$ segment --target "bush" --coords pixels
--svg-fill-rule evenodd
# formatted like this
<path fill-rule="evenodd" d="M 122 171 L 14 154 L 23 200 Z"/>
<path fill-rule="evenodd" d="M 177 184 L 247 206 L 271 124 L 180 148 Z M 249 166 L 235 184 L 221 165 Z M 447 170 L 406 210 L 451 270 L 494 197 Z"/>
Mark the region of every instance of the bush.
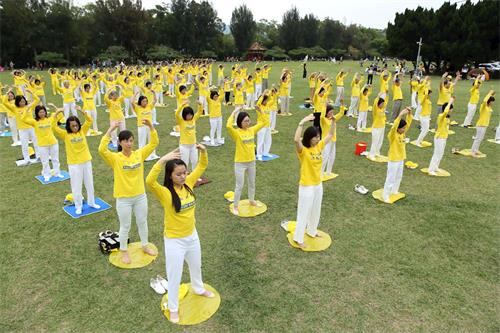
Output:
<path fill-rule="evenodd" d="M 100 54 L 99 54 L 98 58 L 102 60 L 107 60 L 118 61 L 125 60 L 129 58 L 129 55 L 125 48 L 121 46 L 109 46 L 106 51 Z"/>
<path fill-rule="evenodd" d="M 209 50 L 205 50 L 200 52 L 200 57 L 203 58 L 210 58 L 215 59 L 217 58 L 217 54 L 213 51 Z"/>
<path fill-rule="evenodd" d="M 154 61 L 159 61 L 167 59 L 181 58 L 182 57 L 181 53 L 169 47 L 167 47 L 163 45 L 156 45 L 149 49 L 146 53 L 147 58 Z"/>
<path fill-rule="evenodd" d="M 67 64 L 68 62 L 61 53 L 49 52 L 43 52 L 40 54 L 36 55 L 35 60 L 38 62 L 46 62 L 52 65 L 56 65 Z"/>
<path fill-rule="evenodd" d="M 282 49 L 277 46 L 274 47 L 264 52 L 264 58 L 267 59 L 271 59 L 273 58 L 279 60 L 287 59 L 289 57 L 288 56 L 283 49 Z"/>

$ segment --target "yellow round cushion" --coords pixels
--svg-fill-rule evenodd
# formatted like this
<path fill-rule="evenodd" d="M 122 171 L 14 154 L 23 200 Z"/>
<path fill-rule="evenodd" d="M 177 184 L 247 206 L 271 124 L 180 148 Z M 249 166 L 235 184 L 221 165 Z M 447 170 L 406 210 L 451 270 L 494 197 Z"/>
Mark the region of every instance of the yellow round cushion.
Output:
<path fill-rule="evenodd" d="M 368 155 L 366 155 L 367 159 L 368 159 L 375 162 L 382 163 L 387 163 L 388 161 L 388 157 L 383 155 L 379 155 L 375 156 L 372 158 Z"/>
<path fill-rule="evenodd" d="M 234 193 L 233 191 L 229 191 L 224 194 L 224 198 L 230 202 L 233 202 L 234 200 Z"/>
<path fill-rule="evenodd" d="M 121 260 L 122 256 L 122 252 L 118 250 L 111 252 L 109 256 L 109 262 L 115 266 L 126 269 L 131 269 L 144 267 L 148 265 L 154 261 L 158 255 L 152 256 L 147 254 L 143 252 L 141 242 L 135 242 L 128 244 L 128 253 L 131 260 L 131 264 L 124 264 Z M 148 247 L 151 249 L 158 251 L 155 245 L 149 242 Z"/>
<path fill-rule="evenodd" d="M 333 173 L 329 173 L 331 174 L 326 174 L 322 175 L 321 179 L 322 181 L 323 182 L 328 181 L 334 179 L 340 175 Z"/>
<path fill-rule="evenodd" d="M 388 203 L 392 204 L 397 201 L 405 197 L 407 195 L 403 194 L 405 193 L 399 192 L 395 194 L 391 194 L 389 198 L 389 202 Z M 377 190 L 372 192 L 372 196 L 376 199 L 385 203 L 386 203 L 383 198 L 383 189 L 379 189 Z"/>
<path fill-rule="evenodd" d="M 489 139 L 486 141 L 493 143 L 500 144 L 500 140 L 490 139 Z"/>
<path fill-rule="evenodd" d="M 296 221 L 288 221 L 287 228 L 288 232 L 287 237 L 288 241 L 292 247 L 300 249 L 306 252 L 314 252 L 323 251 L 330 247 L 332 241 L 330 235 L 320 230 L 317 230 L 319 237 L 311 237 L 306 233 L 304 237 L 304 244 L 307 246 L 304 248 L 299 247 L 293 239 L 294 234 L 296 226 Z"/>
<path fill-rule="evenodd" d="M 465 156 L 471 156 L 472 158 L 472 153 L 470 149 L 463 149 L 459 151 L 458 150 L 458 154 Z M 480 152 L 479 152 L 477 156 L 475 157 L 482 158 L 487 157 L 485 156 L 487 155 Z"/>
<path fill-rule="evenodd" d="M 249 199 L 245 199 L 240 201 L 238 207 L 239 217 L 254 217 L 258 215 L 262 214 L 267 211 L 267 205 L 257 200 L 256 202 L 261 205 L 259 206 L 254 206 L 250 205 Z M 229 207 L 231 213 L 233 213 L 234 202 Z"/>
<path fill-rule="evenodd" d="M 431 145 L 433 144 L 427 141 L 422 141 L 421 144 L 420 148 L 425 148 L 433 146 Z M 415 140 L 414 140 L 409 143 L 415 146 L 420 147 L 418 146 L 417 145 L 417 141 Z"/>
<path fill-rule="evenodd" d="M 188 290 L 183 298 L 179 297 L 179 325 L 195 325 L 203 322 L 209 319 L 212 315 L 216 313 L 220 305 L 221 300 L 220 295 L 213 287 L 205 283 L 204 285 L 205 289 L 211 291 L 216 297 L 209 298 L 204 296 L 196 295 L 191 288 L 191 284 L 181 284 L 180 291 L 184 289 Z M 162 299 L 160 306 L 166 318 L 170 320 L 170 313 L 166 306 L 168 299 L 168 294 L 165 294 Z"/>
<path fill-rule="evenodd" d="M 443 169 L 438 169 L 435 175 L 430 175 L 433 176 L 444 177 L 448 177 L 452 175 L 447 171 Z M 428 168 L 424 168 L 420 170 L 423 171 L 421 172 L 428 174 L 429 176 L 429 172 Z"/>

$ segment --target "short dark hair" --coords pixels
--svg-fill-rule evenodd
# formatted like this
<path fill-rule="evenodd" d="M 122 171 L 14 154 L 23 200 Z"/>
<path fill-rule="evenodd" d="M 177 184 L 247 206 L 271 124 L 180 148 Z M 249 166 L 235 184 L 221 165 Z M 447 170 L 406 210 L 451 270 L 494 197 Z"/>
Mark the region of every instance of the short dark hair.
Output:
<path fill-rule="evenodd" d="M 122 151 L 122 146 L 121 148 L 120 142 L 124 140 L 129 140 L 132 136 L 132 138 L 134 137 L 133 133 L 129 130 L 123 130 L 119 132 L 118 137 L 118 149 L 117 147 L 118 152 Z"/>
<path fill-rule="evenodd" d="M 76 121 L 79 127 L 78 133 L 81 129 L 81 123 L 78 117 L 74 116 L 69 116 L 66 121 L 65 130 L 66 128 L 67 133 L 73 133 L 70 126 L 71 121 Z"/>
<path fill-rule="evenodd" d="M 21 105 L 19 105 L 21 100 L 24 100 L 25 101 L 25 105 L 29 104 L 28 103 L 26 99 L 23 95 L 17 95 L 15 98 L 15 106 L 19 107 Z"/>
<path fill-rule="evenodd" d="M 310 142 L 312 138 L 316 137 L 320 135 L 318 128 L 314 127 L 315 126 L 310 126 L 304 131 L 302 141 L 302 145 L 308 148 L 312 147 L 311 146 Z"/>
<path fill-rule="evenodd" d="M 91 87 L 89 83 L 85 83 L 87 84 L 84 84 L 84 90 L 86 90 L 86 89 Z"/>
<path fill-rule="evenodd" d="M 215 95 L 219 96 L 219 92 L 216 90 L 212 90 L 210 93 L 210 99 L 213 99 Z"/>
<path fill-rule="evenodd" d="M 189 106 L 185 107 L 184 107 L 182 111 L 182 117 L 185 121 L 187 116 L 187 115 L 192 114 L 190 115 L 194 116 L 194 110 Z"/>
<path fill-rule="evenodd" d="M 489 104 L 491 102 L 495 101 L 495 97 L 494 96 L 490 96 L 488 100 L 487 99 L 487 104 Z"/>
<path fill-rule="evenodd" d="M 146 99 L 147 101 L 147 97 L 142 95 L 138 98 L 138 105 L 141 105 L 142 100 Z"/>
<path fill-rule="evenodd" d="M 43 110 L 44 111 L 47 113 L 45 106 L 41 105 L 37 105 L 35 108 L 34 112 L 35 114 L 35 120 L 40 120 L 39 113 L 39 112 Z"/>
<path fill-rule="evenodd" d="M 400 129 L 406 126 L 407 124 L 406 120 L 402 119 L 401 119 L 398 126 L 398 129 Z"/>
<path fill-rule="evenodd" d="M 249 114 L 246 112 L 240 112 L 237 117 L 236 123 L 238 128 L 242 128 L 241 123 L 242 125 L 243 120 L 247 117 L 249 117 Z"/>

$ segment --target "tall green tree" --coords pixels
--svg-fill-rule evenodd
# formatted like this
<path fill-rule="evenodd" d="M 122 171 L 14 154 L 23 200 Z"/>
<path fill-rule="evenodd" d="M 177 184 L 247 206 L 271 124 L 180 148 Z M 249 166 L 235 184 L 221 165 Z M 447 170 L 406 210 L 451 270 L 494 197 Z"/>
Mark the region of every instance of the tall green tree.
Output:
<path fill-rule="evenodd" d="M 239 53 L 242 54 L 246 51 L 255 38 L 256 24 L 254 20 L 253 15 L 250 9 L 246 5 L 242 5 L 233 10 L 231 18 L 230 29 L 234 39 L 236 47 Z"/>
<path fill-rule="evenodd" d="M 302 46 L 307 47 L 312 47 L 318 45 L 319 39 L 319 20 L 312 14 L 308 14 L 303 17 L 300 23 L 301 32 L 302 36 L 301 40 L 302 42 Z"/>
<path fill-rule="evenodd" d="M 299 13 L 297 7 L 292 7 L 291 9 L 285 12 L 283 16 L 282 23 L 279 28 L 280 41 L 280 45 L 283 49 L 287 50 L 295 49 L 301 46 L 302 42 L 301 25 L 301 21 Z"/>

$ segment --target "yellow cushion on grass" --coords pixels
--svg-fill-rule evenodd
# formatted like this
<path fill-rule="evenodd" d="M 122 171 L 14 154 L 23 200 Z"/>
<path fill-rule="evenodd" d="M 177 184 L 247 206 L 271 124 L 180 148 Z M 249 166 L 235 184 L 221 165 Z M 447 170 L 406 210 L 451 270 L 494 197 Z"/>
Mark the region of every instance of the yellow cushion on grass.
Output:
<path fill-rule="evenodd" d="M 457 152 L 457 153 L 464 156 L 468 156 L 472 157 L 472 153 L 470 149 L 463 149 Z M 479 158 L 483 158 L 487 156 L 487 155 L 480 152 L 475 157 Z"/>
<path fill-rule="evenodd" d="M 366 155 L 367 159 L 368 159 L 375 162 L 383 163 L 387 163 L 388 161 L 388 157 L 383 155 L 378 155 L 373 158 L 372 158 L 368 155 Z"/>
<path fill-rule="evenodd" d="M 291 116 L 294 114 L 290 113 L 286 114 L 282 113 L 278 113 L 278 115 L 283 116 Z"/>
<path fill-rule="evenodd" d="M 456 132 L 452 130 L 448 130 L 448 134 L 450 135 L 454 135 L 455 133 Z M 435 133 L 436 131 L 435 129 L 431 129 L 430 131 L 431 133 Z"/>
<path fill-rule="evenodd" d="M 371 127 L 369 128 L 361 129 L 361 128 L 356 130 L 357 132 L 366 133 L 370 133 L 372 132 L 372 128 Z"/>
<path fill-rule="evenodd" d="M 216 296 L 212 298 L 196 295 L 192 290 L 190 284 L 181 284 L 180 288 L 187 288 L 188 292 L 183 298 L 179 300 L 179 325 L 195 325 L 203 322 L 209 319 L 212 315 L 216 313 L 220 305 L 221 300 L 220 295 L 213 287 L 205 283 L 204 285 L 205 289 L 210 291 Z M 168 302 L 168 296 L 166 293 L 162 299 L 160 306 L 166 318 L 170 320 L 170 313 L 163 304 Z"/>
<path fill-rule="evenodd" d="M 417 141 L 415 140 L 414 140 L 409 143 L 420 148 L 424 148 L 431 147 L 432 145 L 432 143 L 426 141 L 422 141 L 421 144 L 421 146 L 417 146 Z"/>
<path fill-rule="evenodd" d="M 336 178 L 337 176 L 338 178 L 338 174 L 332 173 L 328 174 L 321 175 L 323 176 L 321 178 L 322 182 L 323 182 L 331 180 Z"/>
<path fill-rule="evenodd" d="M 109 256 L 109 260 L 111 264 L 120 268 L 129 269 L 145 267 L 151 263 L 155 260 L 157 256 L 152 256 L 147 254 L 143 252 L 141 242 L 135 242 L 128 244 L 128 253 L 131 260 L 131 264 L 124 264 L 121 260 L 122 256 L 122 252 L 118 250 L 112 252 Z M 149 242 L 148 247 L 151 249 L 158 251 L 155 245 Z"/>
<path fill-rule="evenodd" d="M 224 198 L 230 202 L 233 202 L 234 200 L 234 193 L 233 191 L 229 191 L 224 194 Z"/>
<path fill-rule="evenodd" d="M 450 120 L 450 125 L 453 126 L 458 125 L 458 122 L 453 120 L 451 122 Z"/>
<path fill-rule="evenodd" d="M 452 176 L 451 175 L 448 171 L 447 171 L 443 169 L 439 169 L 437 170 L 435 175 L 430 175 L 429 172 L 428 168 L 424 168 L 420 170 L 422 171 L 422 172 L 427 174 L 431 176 L 446 177 Z"/>
<path fill-rule="evenodd" d="M 268 210 L 267 209 L 267 205 L 257 200 L 256 202 L 261 205 L 260 207 L 256 206 L 251 206 L 248 199 L 244 200 L 240 200 L 238 207 L 239 217 L 254 217 L 263 213 Z M 234 204 L 231 204 L 229 207 L 231 213 L 233 213 L 233 210 Z"/>
<path fill-rule="evenodd" d="M 493 139 L 489 139 L 486 141 L 493 143 L 500 144 L 500 140 L 496 141 L 498 140 Z"/>
<path fill-rule="evenodd" d="M 406 167 L 410 169 L 416 169 L 418 166 L 418 164 L 414 162 L 410 161 L 406 161 L 405 164 Z"/>
<path fill-rule="evenodd" d="M 277 130 L 273 130 L 272 129 L 271 134 L 277 134 L 280 132 Z"/>
<path fill-rule="evenodd" d="M 398 193 L 390 195 L 389 201 L 388 203 L 392 204 L 397 201 L 405 197 L 407 195 L 403 194 L 405 193 L 399 192 Z M 372 192 L 372 196 L 376 199 L 385 203 L 386 203 L 383 198 L 383 189 L 379 189 L 377 190 Z"/>
<path fill-rule="evenodd" d="M 304 243 L 306 246 L 306 248 L 300 248 L 297 244 L 293 239 L 294 234 L 296 226 L 296 221 L 289 221 L 287 225 L 288 232 L 287 237 L 289 242 L 292 247 L 301 249 L 302 251 L 309 252 L 325 251 L 331 245 L 332 241 L 330 235 L 320 230 L 316 230 L 321 237 L 311 237 L 306 233 L 304 237 Z"/>

